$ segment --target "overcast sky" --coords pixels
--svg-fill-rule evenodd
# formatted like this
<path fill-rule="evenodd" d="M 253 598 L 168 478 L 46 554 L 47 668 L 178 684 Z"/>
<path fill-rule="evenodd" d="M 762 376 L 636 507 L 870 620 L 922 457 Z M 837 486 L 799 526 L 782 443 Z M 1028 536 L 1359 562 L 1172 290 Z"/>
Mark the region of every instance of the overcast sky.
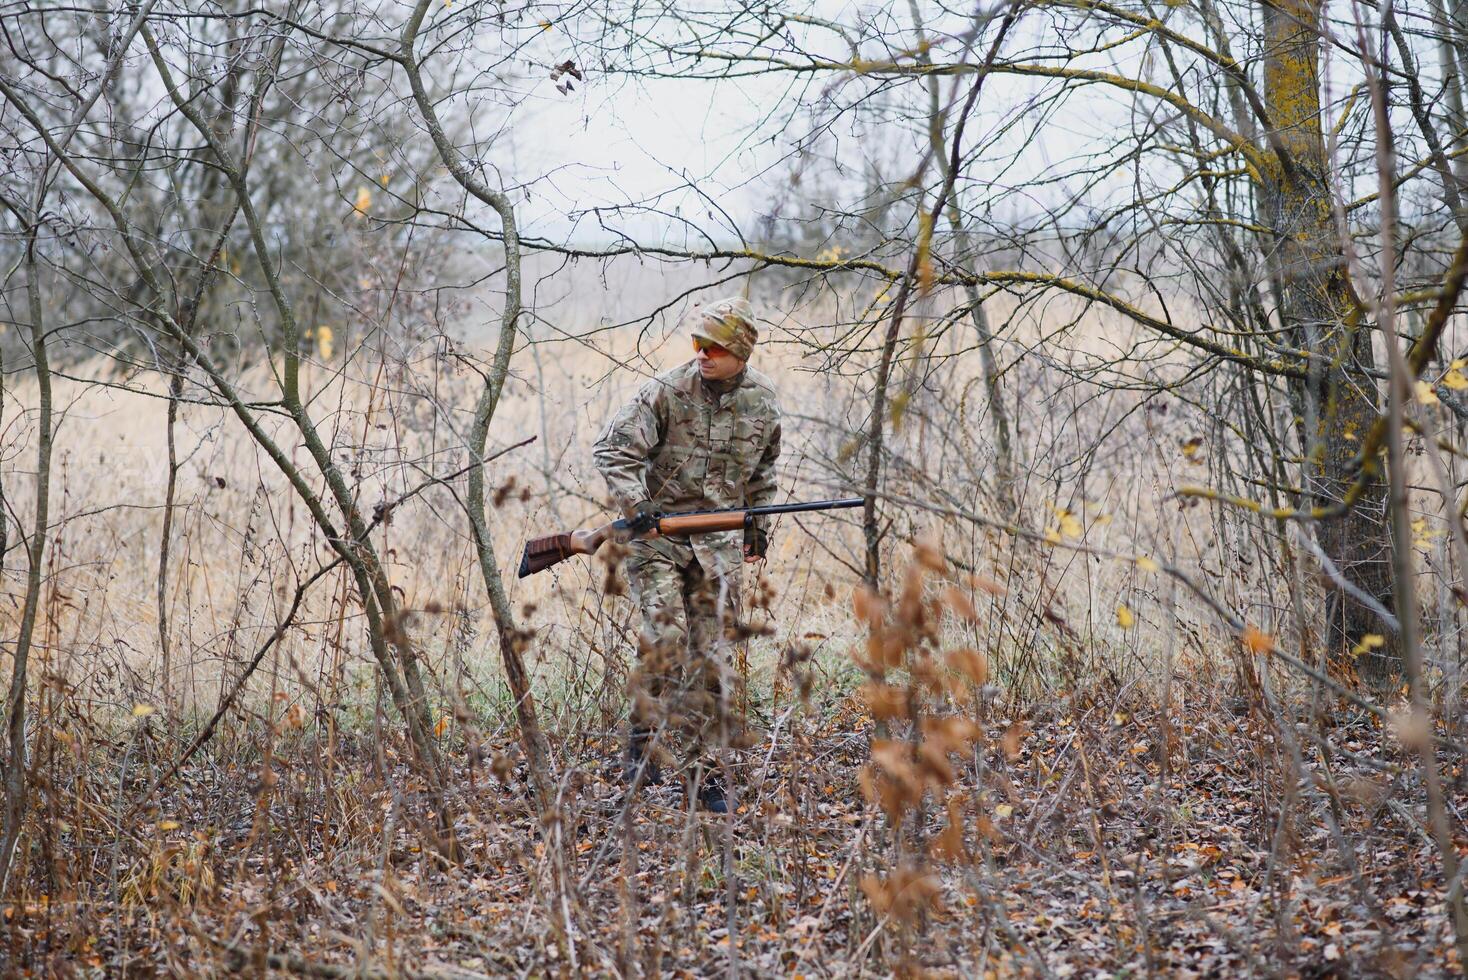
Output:
<path fill-rule="evenodd" d="M 818 147 L 826 159 L 813 180 L 794 190 L 790 182 L 795 148 L 809 133 L 813 116 L 795 110 L 828 90 L 837 104 L 862 92 L 870 80 L 830 73 L 818 77 L 778 74 L 718 83 L 685 78 L 630 78 L 598 70 L 597 56 L 574 36 L 581 25 L 566 19 L 546 29 L 527 30 L 518 38 L 511 113 L 492 145 L 506 184 L 527 184 L 516 202 L 522 233 L 563 243 L 604 244 L 624 233 L 646 244 L 707 248 L 706 231 L 727 246 L 739 240 L 731 226 L 752 235 L 760 217 L 775 211 L 789 216 L 802 206 L 850 201 L 865 160 L 881 160 L 888 178 L 904 174 L 916 156 L 917 134 L 897 123 L 843 122 Z M 965 139 L 966 146 L 989 145 L 988 155 L 969 168 L 966 201 L 987 193 L 1013 221 L 1041 215 L 1083 184 L 1085 205 L 1102 208 L 1175 181 L 1166 161 L 1154 155 L 1139 175 L 1122 166 L 1108 182 L 1043 179 L 1091 168 L 1126 131 L 1149 128 L 1163 104 L 1147 96 L 1137 100 L 1109 86 L 1081 87 L 1041 111 L 1022 108 L 1055 83 L 1010 75 L 992 75 Z M 855 7 L 812 0 L 795 8 L 869 29 L 862 56 L 887 57 L 914 39 L 904 5 L 871 4 Z M 1137 42 L 1106 51 L 1086 64 L 1172 87 L 1162 59 Z M 1005 52 L 1051 48 L 1060 43 L 1052 21 L 1036 12 L 1008 37 Z M 968 14 L 949 14 L 946 22 L 931 11 L 924 16 L 937 43 L 932 57 L 940 61 L 962 55 L 954 36 L 969 24 Z M 830 30 L 792 26 L 801 47 L 838 60 L 850 57 Z M 1357 76 L 1336 57 L 1326 63 L 1327 103 L 1347 96 Z M 549 66 L 575 60 L 586 78 L 564 94 L 550 78 Z M 1169 7 L 1175 28 L 1197 36 L 1195 18 Z M 829 167 L 838 157 L 850 177 L 846 187 Z M 923 99 L 919 85 L 908 83 L 897 98 Z M 958 92 L 949 80 L 943 81 L 944 100 Z M 1067 43 L 1084 44 L 1081 35 L 1071 34 Z M 1436 69 L 1429 54 L 1422 68 Z"/>

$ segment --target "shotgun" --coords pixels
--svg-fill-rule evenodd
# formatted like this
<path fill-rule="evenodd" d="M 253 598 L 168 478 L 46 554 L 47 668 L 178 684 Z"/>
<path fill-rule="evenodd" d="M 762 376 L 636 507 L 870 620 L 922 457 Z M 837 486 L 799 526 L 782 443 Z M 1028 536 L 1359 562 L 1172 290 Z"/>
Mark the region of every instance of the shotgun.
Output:
<path fill-rule="evenodd" d="M 674 535 L 683 536 L 744 529 L 751 526 L 757 516 L 860 507 L 865 503 L 863 497 L 750 507 L 657 514 L 654 528 L 639 534 L 632 532 L 629 519 L 617 520 L 592 529 L 584 529 L 533 539 L 526 544 L 518 572 L 519 579 L 541 571 L 576 555 L 593 554 L 608 540 L 624 541 Z"/>

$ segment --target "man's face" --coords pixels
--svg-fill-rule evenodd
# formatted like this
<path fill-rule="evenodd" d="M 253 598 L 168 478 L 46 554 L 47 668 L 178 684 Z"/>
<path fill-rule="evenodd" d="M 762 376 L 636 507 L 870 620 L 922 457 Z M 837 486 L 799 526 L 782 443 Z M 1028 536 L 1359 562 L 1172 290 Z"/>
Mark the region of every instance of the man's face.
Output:
<path fill-rule="evenodd" d="M 745 367 L 746 362 L 736 357 L 723 347 L 700 338 L 694 338 L 696 357 L 702 378 L 709 381 L 722 381 L 734 376 Z"/>

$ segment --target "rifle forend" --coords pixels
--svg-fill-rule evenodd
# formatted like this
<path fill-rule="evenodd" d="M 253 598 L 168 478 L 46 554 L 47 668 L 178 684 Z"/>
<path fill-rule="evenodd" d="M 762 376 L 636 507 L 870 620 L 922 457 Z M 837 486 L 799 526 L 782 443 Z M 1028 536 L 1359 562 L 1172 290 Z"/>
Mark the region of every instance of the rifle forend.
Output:
<path fill-rule="evenodd" d="M 662 536 L 684 536 L 742 529 L 751 525 L 755 516 L 856 507 L 864 504 L 864 498 L 857 498 L 773 505 L 750 508 L 697 511 L 659 515 L 654 529 L 640 534 L 632 534 L 628 520 L 614 521 L 597 528 L 561 533 L 531 540 L 525 546 L 518 572 L 519 579 L 542 571 L 578 554 L 594 554 L 608 539 L 629 540 Z"/>

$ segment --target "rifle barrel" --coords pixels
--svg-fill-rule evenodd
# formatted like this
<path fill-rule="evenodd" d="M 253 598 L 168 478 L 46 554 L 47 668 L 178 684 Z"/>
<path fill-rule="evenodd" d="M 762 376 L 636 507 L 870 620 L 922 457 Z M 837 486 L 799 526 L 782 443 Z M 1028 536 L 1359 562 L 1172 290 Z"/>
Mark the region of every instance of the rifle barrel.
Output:
<path fill-rule="evenodd" d="M 779 504 L 748 508 L 749 513 L 756 515 L 778 514 L 833 509 L 851 508 L 863 506 L 865 498 L 859 497 L 807 502 Z"/>

